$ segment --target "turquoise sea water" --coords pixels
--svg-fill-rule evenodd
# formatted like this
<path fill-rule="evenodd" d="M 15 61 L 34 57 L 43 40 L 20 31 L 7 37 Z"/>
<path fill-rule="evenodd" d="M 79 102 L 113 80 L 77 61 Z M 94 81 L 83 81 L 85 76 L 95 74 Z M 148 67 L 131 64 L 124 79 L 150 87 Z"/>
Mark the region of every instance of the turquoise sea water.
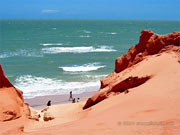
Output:
<path fill-rule="evenodd" d="M 15 86 L 23 91 L 25 98 L 28 98 L 38 96 L 60 94 L 66 94 L 71 90 L 75 93 L 81 93 L 87 91 L 94 91 L 98 89 L 100 85 L 100 78 L 110 73 L 114 70 L 114 62 L 116 58 L 128 51 L 129 47 L 137 43 L 138 43 L 140 32 L 144 29 L 149 29 L 159 34 L 166 34 L 175 31 L 180 31 L 180 21 L 154 21 L 146 20 L 148 21 L 140 20 L 0 20 L 0 64 L 2 64 L 4 71 L 8 78 Z"/>

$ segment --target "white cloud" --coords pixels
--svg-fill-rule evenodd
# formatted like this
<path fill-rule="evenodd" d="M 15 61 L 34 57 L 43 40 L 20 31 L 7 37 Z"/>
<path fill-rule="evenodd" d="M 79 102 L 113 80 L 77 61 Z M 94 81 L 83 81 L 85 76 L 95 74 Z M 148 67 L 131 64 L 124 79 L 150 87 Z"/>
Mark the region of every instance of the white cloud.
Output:
<path fill-rule="evenodd" d="M 42 10 L 41 13 L 56 13 L 60 11 L 58 10 L 54 10 L 48 9 L 46 10 Z"/>

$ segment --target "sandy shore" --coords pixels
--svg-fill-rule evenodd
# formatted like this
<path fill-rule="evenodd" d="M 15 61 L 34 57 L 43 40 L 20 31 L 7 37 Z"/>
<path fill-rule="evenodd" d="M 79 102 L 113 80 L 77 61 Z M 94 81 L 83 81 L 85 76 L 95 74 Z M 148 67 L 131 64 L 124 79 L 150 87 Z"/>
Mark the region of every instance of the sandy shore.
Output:
<path fill-rule="evenodd" d="M 41 96 L 33 98 L 25 99 L 23 100 L 27 103 L 32 107 L 38 108 L 39 107 L 44 106 L 42 107 L 46 106 L 47 103 L 50 99 L 52 102 L 52 104 L 67 103 L 72 102 L 70 101 L 69 100 L 69 95 L 49 95 L 47 96 Z M 79 94 L 73 94 L 73 97 L 76 98 L 80 98 L 81 101 L 84 101 L 89 97 L 91 96 L 96 92 L 94 91 L 90 92 L 86 92 Z"/>

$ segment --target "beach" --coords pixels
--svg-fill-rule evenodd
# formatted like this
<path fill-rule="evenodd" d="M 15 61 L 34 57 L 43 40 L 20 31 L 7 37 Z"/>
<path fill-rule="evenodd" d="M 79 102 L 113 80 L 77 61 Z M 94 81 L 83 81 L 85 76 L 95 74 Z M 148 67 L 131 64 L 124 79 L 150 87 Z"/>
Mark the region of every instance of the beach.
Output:
<path fill-rule="evenodd" d="M 83 28 L 89 25 L 91 21 L 53 20 L 46 20 L 45 22 L 41 21 L 43 28 L 49 24 L 53 25 L 52 29 L 47 28 L 43 34 L 39 37 L 32 34 L 32 39 L 28 43 L 25 35 L 24 39 L 19 40 L 17 35 L 16 40 L 6 40 L 3 42 L 10 45 L 3 48 L 0 57 L 1 62 L 0 67 L 0 134 L 5 135 L 56 135 L 60 134 L 67 135 L 117 135 L 121 134 L 130 135 L 137 135 L 141 134 L 152 135 L 168 134 L 173 135 L 177 135 L 180 131 L 180 115 L 179 111 L 180 101 L 179 97 L 180 91 L 180 47 L 180 32 L 175 30 L 179 30 L 178 25 L 178 21 L 164 21 L 164 25 L 154 32 L 148 29 L 137 31 L 144 27 L 152 27 L 155 29 L 161 25 L 162 21 L 150 21 L 148 26 L 146 21 L 120 21 L 93 20 L 95 27 L 87 30 Z M 23 27 L 20 34 L 31 25 L 30 29 L 36 31 L 36 27 L 37 20 L 19 20 Z M 60 29 L 62 24 L 71 26 L 74 21 L 76 26 L 74 32 L 62 35 L 58 35 Z M 9 22 L 5 25 L 12 26 L 16 29 L 19 24 L 16 20 L 4 20 L 4 22 Z M 70 91 L 72 91 L 72 97 L 76 99 L 75 103 L 69 102 Z M 7 26 L 7 33 L 4 37 L 8 39 L 11 32 Z M 111 30 L 111 27 L 114 23 L 124 26 L 117 29 L 114 24 Z M 85 43 L 81 45 L 79 38 L 85 38 Z M 51 42 L 46 36 L 53 38 L 56 42 Z M 104 27 L 101 29 L 97 29 L 100 24 Z M 128 26 L 135 29 L 131 32 Z M 41 38 L 48 40 L 42 43 Z M 103 42 L 111 43 L 104 46 Z M 18 34 L 19 30 L 12 31 Z M 86 36 L 81 36 L 82 33 L 86 33 Z M 72 41 L 67 44 L 67 39 Z M 71 31 L 75 27 L 69 27 Z M 97 39 L 98 44 L 93 43 Z M 80 102 L 77 102 L 77 98 L 80 98 Z M 58 26 L 61 24 L 59 28 L 53 26 Z M 107 29 L 103 28 L 108 25 Z M 166 30 L 164 26 L 168 26 Z M 159 31 L 159 34 L 155 33 Z"/>
<path fill-rule="evenodd" d="M 2 0 L 0 8 L 0 135 L 180 135 L 180 0 L 153 0 L 149 1 L 141 0 L 52 0 L 19 0 L 15 1 L 11 0 Z"/>
<path fill-rule="evenodd" d="M 31 107 L 36 107 L 34 108 L 41 106 L 46 106 L 47 103 L 50 99 L 52 103 L 53 104 L 70 103 L 73 101 L 69 101 L 69 94 L 67 95 L 57 95 L 41 96 L 37 97 L 23 100 L 28 103 Z M 81 101 L 86 101 L 88 97 L 92 96 L 95 92 L 96 91 L 92 92 L 94 91 L 90 92 L 86 92 L 79 94 L 73 94 L 73 98 L 76 98 L 77 101 L 77 98 L 80 98 Z"/>

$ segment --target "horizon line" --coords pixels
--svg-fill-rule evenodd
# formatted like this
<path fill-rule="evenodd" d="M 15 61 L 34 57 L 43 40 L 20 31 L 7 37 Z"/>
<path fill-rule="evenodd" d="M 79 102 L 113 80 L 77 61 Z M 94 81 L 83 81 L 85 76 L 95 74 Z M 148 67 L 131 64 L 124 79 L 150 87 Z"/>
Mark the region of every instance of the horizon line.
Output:
<path fill-rule="evenodd" d="M 144 20 L 145 21 L 180 21 L 180 18 L 179 20 L 177 19 L 127 19 L 113 18 L 0 18 L 0 20 L 136 20 L 139 21 L 137 20 L 142 21 Z"/>

